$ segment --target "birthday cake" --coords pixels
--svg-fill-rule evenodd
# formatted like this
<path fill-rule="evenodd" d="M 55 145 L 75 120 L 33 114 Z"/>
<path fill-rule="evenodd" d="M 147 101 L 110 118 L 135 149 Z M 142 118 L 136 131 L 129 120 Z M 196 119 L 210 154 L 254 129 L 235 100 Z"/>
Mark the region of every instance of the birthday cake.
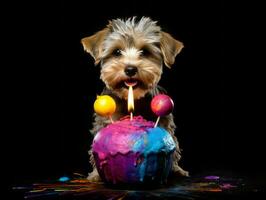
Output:
<path fill-rule="evenodd" d="M 137 116 L 130 120 L 130 118 L 126 117 L 108 125 L 97 133 L 93 141 L 92 148 L 95 161 L 98 172 L 103 181 L 107 183 L 117 184 L 122 183 L 131 183 L 136 184 L 140 183 L 155 182 L 162 183 L 166 182 L 167 178 L 172 167 L 172 156 L 175 149 L 175 144 L 170 134 L 164 129 L 160 127 L 154 127 L 154 122 L 148 121 L 139 116 Z"/>

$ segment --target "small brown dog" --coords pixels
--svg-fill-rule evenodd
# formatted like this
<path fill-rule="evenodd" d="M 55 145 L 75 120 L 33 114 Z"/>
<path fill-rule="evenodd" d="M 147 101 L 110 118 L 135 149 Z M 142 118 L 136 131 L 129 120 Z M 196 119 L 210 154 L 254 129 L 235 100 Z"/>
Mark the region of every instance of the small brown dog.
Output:
<path fill-rule="evenodd" d="M 152 97 L 157 94 L 166 92 L 161 87 L 157 85 L 161 77 L 163 65 L 164 62 L 169 69 L 174 62 L 176 55 L 183 49 L 183 44 L 173 38 L 170 34 L 163 32 L 156 22 L 147 17 L 143 17 L 137 21 L 135 17 L 124 20 L 118 19 L 110 21 L 107 27 L 93 35 L 82 39 L 82 44 L 84 48 L 95 60 L 95 65 L 101 64 L 101 80 L 105 83 L 106 87 L 101 94 L 107 94 L 111 96 L 115 99 L 117 106 L 116 112 L 112 116 L 114 120 L 118 120 L 122 117 L 128 115 L 127 107 L 128 85 L 133 85 L 134 92 L 135 106 L 134 115 L 141 115 L 148 120 L 155 121 L 156 117 L 149 108 Z M 177 139 L 174 134 L 176 128 L 172 114 L 161 118 L 159 125 L 165 128 L 172 136 L 176 144 L 176 150 L 174 154 L 173 172 L 180 175 L 188 176 L 188 172 L 183 170 L 178 164 L 180 157 L 180 151 Z M 102 128 L 109 124 L 110 120 L 106 117 L 102 117 L 96 114 L 92 132 L 94 135 Z M 90 152 L 90 160 L 93 167 L 93 172 L 89 174 L 88 179 L 94 181 L 100 180 L 91 151 Z"/>

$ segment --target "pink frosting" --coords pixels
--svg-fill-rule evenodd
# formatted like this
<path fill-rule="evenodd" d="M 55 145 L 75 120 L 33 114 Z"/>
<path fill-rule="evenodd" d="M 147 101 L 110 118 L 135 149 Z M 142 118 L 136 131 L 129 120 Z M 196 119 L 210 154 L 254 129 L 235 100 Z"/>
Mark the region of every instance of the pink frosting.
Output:
<path fill-rule="evenodd" d="M 108 154 L 114 155 L 118 153 L 126 154 L 130 151 L 132 151 L 132 147 L 138 138 L 142 137 L 142 133 L 148 131 L 146 130 L 154 127 L 154 122 L 148 121 L 144 119 L 140 116 L 136 116 L 131 121 L 128 115 L 125 117 L 120 119 L 120 120 L 108 125 L 104 128 L 95 136 L 93 144 L 93 150 L 98 152 L 99 159 L 104 160 Z M 132 137 L 132 132 L 134 134 Z"/>

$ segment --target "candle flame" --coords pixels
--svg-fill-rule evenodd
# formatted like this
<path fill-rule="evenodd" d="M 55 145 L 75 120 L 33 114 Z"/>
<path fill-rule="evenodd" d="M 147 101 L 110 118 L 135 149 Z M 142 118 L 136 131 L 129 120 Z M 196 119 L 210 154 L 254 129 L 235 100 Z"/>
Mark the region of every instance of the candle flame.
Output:
<path fill-rule="evenodd" d="M 128 95 L 128 110 L 129 112 L 133 112 L 134 110 L 134 101 L 133 90 L 132 86 L 129 86 Z"/>

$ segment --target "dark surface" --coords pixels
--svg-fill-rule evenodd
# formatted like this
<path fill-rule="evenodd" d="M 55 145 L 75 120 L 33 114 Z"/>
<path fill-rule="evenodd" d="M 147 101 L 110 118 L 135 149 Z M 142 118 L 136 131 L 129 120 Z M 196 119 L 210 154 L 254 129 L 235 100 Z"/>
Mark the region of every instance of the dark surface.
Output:
<path fill-rule="evenodd" d="M 91 170 L 87 154 L 92 138 L 89 133 L 91 126 L 93 110 L 92 106 L 97 94 L 101 92 L 103 85 L 99 79 L 99 68 L 94 67 L 92 58 L 84 52 L 80 43 L 80 39 L 92 34 L 104 27 L 110 18 L 133 16 L 149 16 L 158 21 L 162 28 L 184 43 L 185 47 L 181 54 L 177 56 L 175 64 L 171 70 L 166 67 L 160 84 L 167 89 L 175 104 L 174 116 L 178 128 L 176 133 L 183 151 L 181 165 L 193 175 L 216 169 L 242 175 L 255 184 L 265 185 L 261 180 L 265 175 L 265 163 L 262 162 L 265 143 L 263 138 L 265 131 L 263 114 L 264 94 L 262 71 L 264 62 L 263 55 L 256 45 L 260 45 L 259 28 L 259 12 L 255 12 L 254 19 L 244 10 L 240 9 L 240 3 L 232 12 L 235 16 L 226 21 L 227 12 L 222 1 L 179 1 L 174 4 L 170 0 L 157 3 L 153 1 L 112 2 L 70 1 L 62 1 L 59 7 L 55 5 L 33 4 L 23 2 L 10 5 L 10 11 L 5 18 L 10 19 L 7 23 L 8 37 L 3 38 L 7 43 L 6 52 L 10 54 L 4 67 L 10 76 L 3 86 L 7 92 L 7 104 L 2 104 L 7 110 L 5 117 L 8 121 L 5 134 L 8 138 L 8 144 L 4 151 L 7 167 L 8 185 L 24 182 L 33 183 L 37 180 L 55 179 L 63 175 L 69 175 L 75 172 L 86 174 Z M 253 7 L 248 4 L 249 11 Z M 230 21 L 232 26 L 228 27 Z"/>
<path fill-rule="evenodd" d="M 258 177 L 256 181 L 239 176 L 230 174 L 229 172 L 212 172 L 208 172 L 187 178 L 175 177 L 171 176 L 166 184 L 152 184 L 152 183 L 140 185 L 129 185 L 125 184 L 121 185 L 106 185 L 100 182 L 96 183 L 93 183 L 83 178 L 72 176 L 70 180 L 65 182 L 61 182 L 57 180 L 44 181 L 40 181 L 33 184 L 31 183 L 20 185 L 13 186 L 13 199 L 23 199 L 23 198 L 36 200 L 37 199 L 100 199 L 104 200 L 111 199 L 127 200 L 132 199 L 172 199 L 187 200 L 196 199 L 194 200 L 203 199 L 261 199 L 263 194 L 265 196 L 265 189 L 258 182 Z"/>

